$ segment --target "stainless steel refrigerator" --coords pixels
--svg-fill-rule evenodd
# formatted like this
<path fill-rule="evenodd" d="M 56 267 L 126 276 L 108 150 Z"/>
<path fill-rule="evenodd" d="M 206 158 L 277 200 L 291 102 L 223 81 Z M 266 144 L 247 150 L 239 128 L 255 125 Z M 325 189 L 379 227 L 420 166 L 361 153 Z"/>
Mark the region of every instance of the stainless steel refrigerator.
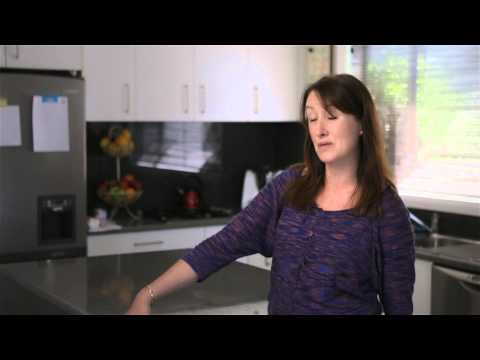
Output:
<path fill-rule="evenodd" d="M 21 145 L 11 146 L 0 145 L 0 263 L 70 257 L 85 256 L 87 226 L 86 215 L 85 100 L 84 81 L 81 77 L 64 72 L 41 72 L 0 69 L 0 96 L 1 106 L 18 106 L 20 117 L 20 133 Z M 52 97 L 66 97 L 68 101 L 68 127 L 65 131 L 65 137 L 68 137 L 69 148 L 62 151 L 34 151 L 34 127 L 32 123 L 33 96 Z M 56 136 L 53 130 L 47 137 Z"/>

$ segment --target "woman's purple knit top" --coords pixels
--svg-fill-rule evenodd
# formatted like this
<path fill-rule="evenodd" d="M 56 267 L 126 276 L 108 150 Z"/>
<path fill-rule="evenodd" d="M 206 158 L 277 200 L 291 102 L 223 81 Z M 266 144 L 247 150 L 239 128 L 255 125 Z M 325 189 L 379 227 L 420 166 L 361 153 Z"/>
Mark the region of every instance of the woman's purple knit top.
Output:
<path fill-rule="evenodd" d="M 219 232 L 202 242 L 183 257 L 197 274 L 200 282 L 238 258 L 257 253 L 272 258 L 268 313 L 274 314 L 314 315 L 333 314 L 380 314 L 383 310 L 385 314 L 411 314 L 413 310 L 412 299 L 415 276 L 414 264 L 415 260 L 414 238 L 408 211 L 396 192 L 388 187 L 383 194 L 382 205 L 383 215 L 373 220 L 369 217 L 355 216 L 350 210 L 326 211 L 312 205 L 308 211 L 299 211 L 282 203 L 282 196 L 288 183 L 300 174 L 297 170 L 290 169 L 284 171 L 265 186 L 249 205 L 234 217 L 230 223 Z"/>

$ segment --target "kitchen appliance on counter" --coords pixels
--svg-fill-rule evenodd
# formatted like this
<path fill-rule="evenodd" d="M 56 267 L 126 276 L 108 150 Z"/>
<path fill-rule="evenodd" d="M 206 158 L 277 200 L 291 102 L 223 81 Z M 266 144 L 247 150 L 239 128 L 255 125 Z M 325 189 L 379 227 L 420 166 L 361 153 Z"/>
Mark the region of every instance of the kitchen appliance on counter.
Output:
<path fill-rule="evenodd" d="M 85 114 L 85 105 L 84 80 L 67 72 L 47 71 L 25 71 L 9 69 L 0 69 L 0 97 L 1 101 L 0 134 L 0 263 L 68 257 L 85 256 L 87 227 L 86 204 Z M 39 117 L 38 102 L 39 98 L 41 103 L 52 102 L 56 103 L 61 102 L 66 110 L 63 114 L 45 111 L 43 117 Z M 19 116 L 8 115 L 5 109 L 17 112 Z M 15 142 L 5 141 L 8 135 L 16 138 Z"/>
<path fill-rule="evenodd" d="M 263 188 L 267 184 L 274 178 L 278 175 L 284 171 L 284 170 L 269 171 L 268 167 L 254 171 L 248 168 L 245 173 L 243 186 L 242 193 L 241 208 L 244 209 Z"/>
<path fill-rule="evenodd" d="M 241 208 L 243 209 L 248 206 L 248 205 L 258 193 L 260 187 L 258 183 L 256 174 L 251 169 L 246 170 L 243 184 L 242 193 Z"/>
<path fill-rule="evenodd" d="M 177 191 L 181 199 L 182 209 L 186 215 L 195 215 L 199 212 L 201 207 L 200 198 L 200 194 L 198 190 L 194 188 L 190 187 L 186 189 L 182 188 L 177 188 Z"/>

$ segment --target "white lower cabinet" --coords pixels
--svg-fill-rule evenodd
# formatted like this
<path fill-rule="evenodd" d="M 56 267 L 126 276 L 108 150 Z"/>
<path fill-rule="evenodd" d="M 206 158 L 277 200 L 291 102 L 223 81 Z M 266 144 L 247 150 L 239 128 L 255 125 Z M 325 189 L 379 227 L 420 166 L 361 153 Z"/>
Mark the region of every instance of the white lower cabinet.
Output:
<path fill-rule="evenodd" d="M 224 227 L 224 225 L 214 225 L 212 226 L 208 226 L 204 227 L 204 239 L 206 239 L 216 234 L 221 231 Z"/>
<path fill-rule="evenodd" d="M 89 235 L 87 239 L 87 256 L 97 256 L 158 251 L 184 249 L 193 248 L 204 239 L 204 227 L 195 227 L 193 228 L 188 228 L 150 231 L 96 235 Z"/>
<path fill-rule="evenodd" d="M 134 253 L 161 251 L 193 248 L 206 239 L 214 235 L 223 229 L 224 225 L 215 225 L 213 226 L 175 229 L 135 232 L 108 234 L 89 235 L 87 238 L 87 256 L 91 257 L 96 256 L 112 255 Z M 236 261 L 242 263 L 264 269 L 271 270 L 271 258 L 267 258 L 259 254 L 255 254 L 237 259 Z"/>
<path fill-rule="evenodd" d="M 131 247 L 130 240 L 129 234 L 117 234 L 95 235 L 89 235 L 87 238 L 87 255 L 88 257 L 109 255 L 113 255 L 129 253 L 131 252 Z"/>
<path fill-rule="evenodd" d="M 248 257 L 248 264 L 262 269 L 271 270 L 272 259 L 270 258 L 264 257 L 263 255 L 259 254 L 255 254 Z"/>
<path fill-rule="evenodd" d="M 431 315 L 431 289 L 432 267 L 432 262 L 420 259 L 416 259 L 415 264 L 416 279 L 415 281 L 413 299 L 413 315 Z"/>
<path fill-rule="evenodd" d="M 4 45 L 0 45 L 0 67 L 4 67 L 5 65 L 5 55 L 6 49 Z"/>

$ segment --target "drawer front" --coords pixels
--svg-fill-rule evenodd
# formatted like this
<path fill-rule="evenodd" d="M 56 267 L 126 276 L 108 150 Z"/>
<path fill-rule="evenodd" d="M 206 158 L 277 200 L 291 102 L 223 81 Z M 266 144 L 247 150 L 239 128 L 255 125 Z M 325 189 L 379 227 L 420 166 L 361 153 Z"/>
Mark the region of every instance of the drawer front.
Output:
<path fill-rule="evenodd" d="M 186 229 L 179 229 L 155 231 L 142 233 L 144 236 L 134 237 L 130 239 L 132 252 L 145 252 L 158 251 L 182 249 L 188 249 L 194 247 L 203 240 L 203 228 L 188 228 Z"/>
<path fill-rule="evenodd" d="M 110 255 L 123 254 L 131 252 L 131 248 L 129 239 L 121 235 L 111 234 L 113 235 L 87 236 L 87 257 Z"/>
<path fill-rule="evenodd" d="M 177 229 L 128 233 L 123 233 L 89 236 L 87 239 L 87 252 L 88 256 L 96 256 L 122 254 L 128 253 L 147 252 L 182 249 L 187 249 L 192 248 L 202 241 L 204 237 L 204 230 L 201 226 L 196 228 Z"/>

